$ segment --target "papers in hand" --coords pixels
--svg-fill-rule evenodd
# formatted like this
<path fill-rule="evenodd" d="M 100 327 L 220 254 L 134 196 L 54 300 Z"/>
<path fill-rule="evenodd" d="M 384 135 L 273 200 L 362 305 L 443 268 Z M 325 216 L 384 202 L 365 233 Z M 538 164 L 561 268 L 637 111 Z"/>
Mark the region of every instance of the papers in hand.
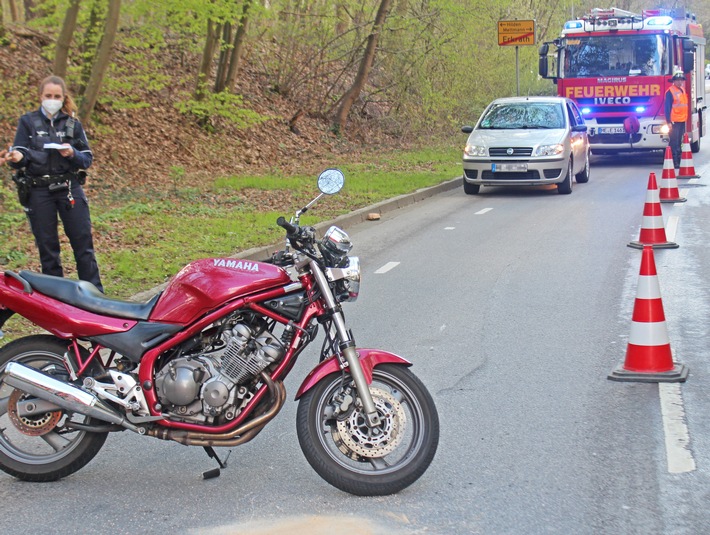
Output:
<path fill-rule="evenodd" d="M 55 149 L 59 150 L 69 148 L 61 144 L 55 143 L 45 143 L 43 147 L 45 149 Z"/>

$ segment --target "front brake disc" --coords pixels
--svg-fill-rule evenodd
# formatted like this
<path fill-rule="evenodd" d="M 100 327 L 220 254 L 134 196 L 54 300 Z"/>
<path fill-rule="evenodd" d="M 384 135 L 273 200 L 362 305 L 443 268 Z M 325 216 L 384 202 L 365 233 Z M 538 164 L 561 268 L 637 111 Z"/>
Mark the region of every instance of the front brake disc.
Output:
<path fill-rule="evenodd" d="M 380 424 L 372 428 L 369 427 L 361 406 L 352 411 L 347 418 L 337 421 L 333 434 L 334 439 L 339 448 L 343 453 L 356 460 L 360 457 L 371 458 L 379 458 L 393 452 L 399 445 L 402 439 L 402 430 L 406 428 L 406 414 L 400 403 L 390 393 L 378 388 L 370 389 L 380 420 Z"/>

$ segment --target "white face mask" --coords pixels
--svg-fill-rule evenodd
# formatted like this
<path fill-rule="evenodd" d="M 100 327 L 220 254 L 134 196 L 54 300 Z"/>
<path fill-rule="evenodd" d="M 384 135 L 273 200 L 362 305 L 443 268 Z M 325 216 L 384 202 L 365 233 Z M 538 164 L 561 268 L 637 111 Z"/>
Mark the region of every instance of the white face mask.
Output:
<path fill-rule="evenodd" d="M 42 106 L 47 113 L 51 116 L 54 116 L 63 106 L 63 102 L 59 100 L 51 99 L 47 99 L 42 101 Z"/>

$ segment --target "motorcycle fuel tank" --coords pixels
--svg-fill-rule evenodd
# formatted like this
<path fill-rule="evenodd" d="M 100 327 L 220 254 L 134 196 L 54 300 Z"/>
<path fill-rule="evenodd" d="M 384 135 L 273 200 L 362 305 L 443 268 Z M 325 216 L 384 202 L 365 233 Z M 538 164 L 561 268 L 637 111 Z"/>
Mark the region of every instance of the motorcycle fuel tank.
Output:
<path fill-rule="evenodd" d="M 229 300 L 292 282 L 288 273 L 281 268 L 267 263 L 229 258 L 208 258 L 190 263 L 177 273 L 169 282 L 158 301 L 150 317 L 150 321 L 187 324 Z"/>

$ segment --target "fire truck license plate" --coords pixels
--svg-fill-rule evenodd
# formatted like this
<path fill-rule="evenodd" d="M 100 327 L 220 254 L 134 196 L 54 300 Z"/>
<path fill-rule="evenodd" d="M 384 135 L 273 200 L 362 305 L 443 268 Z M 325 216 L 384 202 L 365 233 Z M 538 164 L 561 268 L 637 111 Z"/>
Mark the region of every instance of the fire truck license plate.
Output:
<path fill-rule="evenodd" d="M 620 127 L 599 127 L 598 130 L 599 134 L 622 134 L 626 133 L 624 127 L 622 126 L 618 126 Z"/>
<path fill-rule="evenodd" d="M 520 163 L 500 164 L 492 163 L 492 172 L 525 172 L 528 170 L 527 163 Z"/>

